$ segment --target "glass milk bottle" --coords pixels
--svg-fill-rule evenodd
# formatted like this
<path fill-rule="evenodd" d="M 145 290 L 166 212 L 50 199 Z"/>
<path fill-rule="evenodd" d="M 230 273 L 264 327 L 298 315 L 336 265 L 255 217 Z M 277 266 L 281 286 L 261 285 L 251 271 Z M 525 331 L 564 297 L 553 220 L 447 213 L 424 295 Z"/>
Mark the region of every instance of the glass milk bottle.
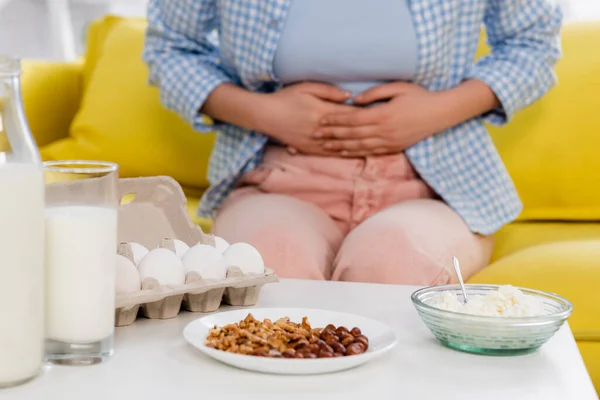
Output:
<path fill-rule="evenodd" d="M 35 377 L 41 369 L 44 347 L 44 175 L 38 151 L 27 124 L 20 91 L 20 66 L 18 61 L 7 57 L 0 56 L 0 387 L 9 387 L 23 383 Z"/>

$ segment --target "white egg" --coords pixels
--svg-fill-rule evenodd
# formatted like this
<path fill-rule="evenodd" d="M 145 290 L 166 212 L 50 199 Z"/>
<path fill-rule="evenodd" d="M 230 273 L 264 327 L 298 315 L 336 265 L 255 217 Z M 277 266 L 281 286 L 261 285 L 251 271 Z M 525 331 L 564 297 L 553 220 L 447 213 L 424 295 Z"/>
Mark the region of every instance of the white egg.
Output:
<path fill-rule="evenodd" d="M 175 247 L 175 251 L 176 255 L 181 259 L 190 248 L 186 243 L 182 241 L 177 239 L 173 239 L 173 240 Z"/>
<path fill-rule="evenodd" d="M 262 274 L 265 270 L 264 262 L 258 250 L 249 244 L 245 243 L 234 243 L 228 247 L 224 254 L 225 259 L 228 267 L 235 266 L 239 267 L 244 274 Z"/>
<path fill-rule="evenodd" d="M 214 236 L 215 244 L 215 246 L 219 252 L 224 253 L 230 245 L 226 240 L 220 237 L 216 236 Z"/>
<path fill-rule="evenodd" d="M 130 245 L 133 254 L 134 262 L 136 266 L 139 266 L 140 261 L 149 253 L 149 250 L 144 246 L 140 244 L 133 242 L 128 244 Z"/>
<path fill-rule="evenodd" d="M 182 262 L 175 253 L 167 249 L 159 248 L 151 251 L 143 258 L 138 266 L 140 277 L 142 281 L 147 278 L 153 278 L 157 280 L 160 285 L 180 285 L 185 283 L 185 274 Z"/>
<path fill-rule="evenodd" d="M 183 266 L 186 273 L 191 272 L 196 272 L 204 279 L 226 279 L 227 267 L 224 256 L 213 246 L 205 244 L 197 244 L 186 253 L 182 259 Z"/>
<path fill-rule="evenodd" d="M 117 255 L 116 274 L 116 294 L 126 294 L 141 290 L 141 282 L 139 273 L 134 263 L 127 258 L 121 255 Z"/>

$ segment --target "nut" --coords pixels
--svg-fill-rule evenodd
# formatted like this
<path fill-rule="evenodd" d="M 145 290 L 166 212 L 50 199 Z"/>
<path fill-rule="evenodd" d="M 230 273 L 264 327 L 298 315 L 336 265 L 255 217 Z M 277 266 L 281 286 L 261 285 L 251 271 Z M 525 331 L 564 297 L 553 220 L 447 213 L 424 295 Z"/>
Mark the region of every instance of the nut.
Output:
<path fill-rule="evenodd" d="M 288 318 L 281 318 L 275 322 L 267 319 L 261 321 L 257 320 L 249 313 L 246 318 L 239 322 L 211 329 L 205 341 L 206 346 L 215 349 L 232 353 L 274 358 L 303 359 L 338 357 L 364 353 L 369 347 L 369 341 L 367 337 L 361 334 L 360 328 L 354 327 L 350 333 L 346 327 L 329 324 L 324 328 L 313 328 L 309 323 L 307 317 L 302 318 L 302 323 L 294 323 Z"/>
<path fill-rule="evenodd" d="M 319 345 L 315 343 L 309 345 L 305 348 L 311 353 L 317 354 L 319 351 Z"/>
<path fill-rule="evenodd" d="M 354 338 L 351 334 L 347 333 L 341 339 L 341 343 L 345 346 L 347 347 L 353 343 L 354 343 L 355 339 Z"/>
<path fill-rule="evenodd" d="M 268 352 L 263 349 L 256 349 L 252 354 L 252 355 L 262 357 L 268 357 Z"/>
<path fill-rule="evenodd" d="M 321 333 L 320 337 L 321 337 L 322 340 L 326 341 L 331 338 L 334 337 L 338 338 L 335 332 L 335 331 L 328 329 L 324 329 Z"/>
<path fill-rule="evenodd" d="M 306 340 L 300 340 L 292 347 L 296 350 L 304 349 L 303 348 L 309 345 L 309 342 Z"/>
<path fill-rule="evenodd" d="M 320 352 L 334 353 L 334 349 L 329 345 L 325 343 L 321 343 L 319 347 Z"/>
<path fill-rule="evenodd" d="M 365 349 L 365 351 L 368 349 L 369 345 L 369 341 L 367 337 L 363 335 L 360 335 L 355 338 L 355 342 L 361 343 L 364 345 Z"/>
<path fill-rule="evenodd" d="M 294 358 L 296 355 L 296 351 L 293 349 L 286 349 L 282 354 L 283 357 L 286 358 Z"/>
<path fill-rule="evenodd" d="M 335 355 L 333 354 L 335 353 L 326 351 L 321 350 L 319 353 L 319 358 L 331 358 Z"/>
<path fill-rule="evenodd" d="M 339 338 L 338 340 L 337 336 L 331 336 L 333 337 L 329 337 L 325 342 L 327 344 L 331 346 L 334 346 L 335 344 L 339 344 Z"/>
<path fill-rule="evenodd" d="M 346 328 L 342 326 L 341 326 L 337 328 L 336 333 L 338 337 L 342 338 L 345 334 L 349 334 L 349 330 Z"/>
<path fill-rule="evenodd" d="M 354 343 L 347 347 L 346 354 L 348 356 L 361 354 L 365 352 L 365 349 L 362 343 Z"/>
<path fill-rule="evenodd" d="M 346 347 L 340 343 L 338 342 L 334 343 L 336 344 L 331 345 L 331 346 L 335 353 L 339 353 L 344 354 L 346 353 Z"/>

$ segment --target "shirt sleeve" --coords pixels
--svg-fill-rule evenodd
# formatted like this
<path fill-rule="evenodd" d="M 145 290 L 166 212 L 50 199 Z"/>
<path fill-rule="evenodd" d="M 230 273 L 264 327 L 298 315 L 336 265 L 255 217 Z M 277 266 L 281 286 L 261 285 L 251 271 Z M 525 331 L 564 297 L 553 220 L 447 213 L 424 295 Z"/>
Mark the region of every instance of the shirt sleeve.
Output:
<path fill-rule="evenodd" d="M 218 18 L 215 0 L 150 0 L 148 6 L 148 26 L 145 39 L 143 58 L 149 68 L 149 83 L 159 87 L 161 102 L 165 107 L 179 114 L 196 130 L 202 132 L 209 132 L 215 130 L 209 119 L 198 113 L 210 93 L 219 85 L 233 80 L 229 74 L 220 66 L 218 38 L 216 32 L 218 25 Z"/>
<path fill-rule="evenodd" d="M 563 16 L 560 7 L 551 0 L 488 0 L 484 21 L 488 43 L 491 48 L 490 53 L 477 61 L 468 74 L 467 79 L 478 79 L 486 83 L 495 93 L 501 103 L 501 107 L 485 115 L 486 122 L 497 125 L 502 125 L 509 121 L 517 111 L 531 104 L 556 84 L 556 77 L 553 68 L 561 56 L 560 32 Z"/>

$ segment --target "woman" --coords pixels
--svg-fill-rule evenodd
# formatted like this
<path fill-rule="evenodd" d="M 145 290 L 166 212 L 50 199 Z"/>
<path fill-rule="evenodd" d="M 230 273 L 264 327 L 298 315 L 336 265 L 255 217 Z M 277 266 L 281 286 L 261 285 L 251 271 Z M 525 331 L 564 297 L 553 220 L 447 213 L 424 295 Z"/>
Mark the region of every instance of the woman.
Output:
<path fill-rule="evenodd" d="M 452 282 L 451 257 L 458 256 L 466 279 L 487 264 L 492 250 L 492 234 L 519 215 L 522 205 L 509 176 L 482 122 L 504 124 L 555 84 L 553 66 L 559 58 L 560 10 L 548 0 L 372 0 L 368 2 L 357 0 L 150 0 L 144 58 L 150 69 L 150 81 L 159 87 L 162 101 L 201 132 L 213 131 L 215 126 L 206 124 L 201 114 L 213 118 L 218 132 L 210 163 L 209 178 L 211 185 L 201 201 L 199 214 L 216 217 L 214 232 L 231 242 L 246 241 L 259 249 L 265 260 L 282 277 L 426 285 Z M 482 23 L 485 27 L 492 53 L 474 62 Z"/>

